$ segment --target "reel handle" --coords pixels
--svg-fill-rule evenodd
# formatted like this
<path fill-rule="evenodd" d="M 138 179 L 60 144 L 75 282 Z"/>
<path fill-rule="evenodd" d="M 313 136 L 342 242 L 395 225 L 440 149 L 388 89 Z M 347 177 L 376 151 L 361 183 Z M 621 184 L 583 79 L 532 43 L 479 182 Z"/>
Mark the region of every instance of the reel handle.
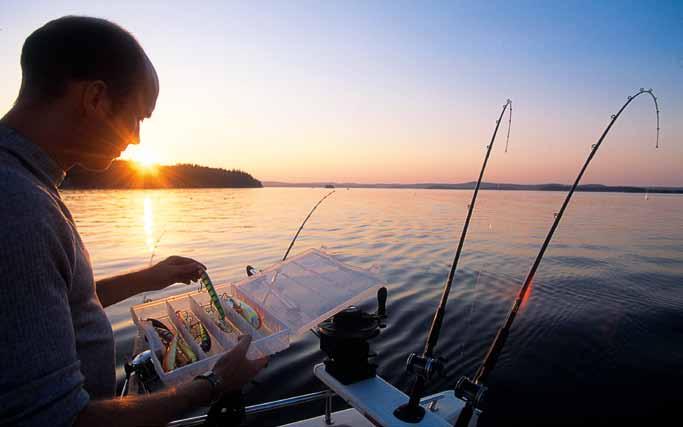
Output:
<path fill-rule="evenodd" d="M 381 287 L 377 292 L 378 307 L 377 310 L 377 316 L 381 318 L 387 318 L 386 311 L 386 307 L 387 295 L 388 295 L 386 287 Z"/>

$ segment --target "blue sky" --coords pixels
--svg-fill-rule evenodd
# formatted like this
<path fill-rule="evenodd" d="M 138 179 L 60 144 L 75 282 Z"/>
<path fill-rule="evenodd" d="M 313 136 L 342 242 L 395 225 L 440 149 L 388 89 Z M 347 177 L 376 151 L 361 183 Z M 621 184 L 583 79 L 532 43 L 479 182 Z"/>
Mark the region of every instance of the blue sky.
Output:
<path fill-rule="evenodd" d="M 143 45 L 160 73 L 162 89 L 154 119 L 144 123 L 142 150 L 162 163 L 189 162 L 246 169 L 260 179 L 293 181 L 326 180 L 368 182 L 467 182 L 475 177 L 496 118 L 507 97 L 515 104 L 510 153 L 495 152 L 486 179 L 493 181 L 527 183 L 571 181 L 596 138 L 626 98 L 640 87 L 653 88 L 661 101 L 662 149 L 654 150 L 654 108 L 642 96 L 617 124 L 584 182 L 643 185 L 683 185 L 683 2 L 334 2 L 131 2 L 41 2 L 5 0 L 0 6 L 0 109 L 6 111 L 14 100 L 20 80 L 18 57 L 24 37 L 47 20 L 71 13 L 109 18 L 131 31 Z"/>

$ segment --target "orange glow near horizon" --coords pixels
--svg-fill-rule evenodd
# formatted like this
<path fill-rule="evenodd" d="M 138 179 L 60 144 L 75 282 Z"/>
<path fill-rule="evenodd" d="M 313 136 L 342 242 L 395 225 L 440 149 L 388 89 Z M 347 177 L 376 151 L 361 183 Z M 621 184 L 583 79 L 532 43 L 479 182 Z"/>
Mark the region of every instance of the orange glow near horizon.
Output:
<path fill-rule="evenodd" d="M 131 160 L 139 173 L 143 175 L 156 175 L 158 172 L 158 164 L 159 166 L 158 157 L 146 146 L 130 146 L 122 153 L 121 158 L 125 160 Z"/>

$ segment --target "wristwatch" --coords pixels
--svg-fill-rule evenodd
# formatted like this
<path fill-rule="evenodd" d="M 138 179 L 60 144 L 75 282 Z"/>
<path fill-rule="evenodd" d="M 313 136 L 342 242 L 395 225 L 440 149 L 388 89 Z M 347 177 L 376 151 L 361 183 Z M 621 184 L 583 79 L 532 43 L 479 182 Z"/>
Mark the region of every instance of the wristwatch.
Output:
<path fill-rule="evenodd" d="M 204 380 L 208 381 L 211 385 L 211 400 L 210 404 L 214 403 L 220 398 L 223 382 L 212 370 L 206 373 L 195 377 L 194 380 Z"/>

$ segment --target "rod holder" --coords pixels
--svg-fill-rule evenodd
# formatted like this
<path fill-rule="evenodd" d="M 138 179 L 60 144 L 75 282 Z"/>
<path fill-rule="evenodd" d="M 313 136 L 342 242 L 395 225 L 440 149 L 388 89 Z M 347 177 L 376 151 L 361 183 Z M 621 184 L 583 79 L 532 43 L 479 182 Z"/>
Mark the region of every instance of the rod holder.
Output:
<path fill-rule="evenodd" d="M 422 394 L 425 383 L 443 372 L 443 363 L 439 358 L 427 357 L 414 353 L 410 353 L 406 363 L 406 370 L 417 377 L 410 394 L 410 398 L 408 402 L 398 407 L 393 413 L 396 418 L 407 423 L 419 423 L 423 418 L 425 414 L 425 410 L 420 404 L 420 398 Z"/>

